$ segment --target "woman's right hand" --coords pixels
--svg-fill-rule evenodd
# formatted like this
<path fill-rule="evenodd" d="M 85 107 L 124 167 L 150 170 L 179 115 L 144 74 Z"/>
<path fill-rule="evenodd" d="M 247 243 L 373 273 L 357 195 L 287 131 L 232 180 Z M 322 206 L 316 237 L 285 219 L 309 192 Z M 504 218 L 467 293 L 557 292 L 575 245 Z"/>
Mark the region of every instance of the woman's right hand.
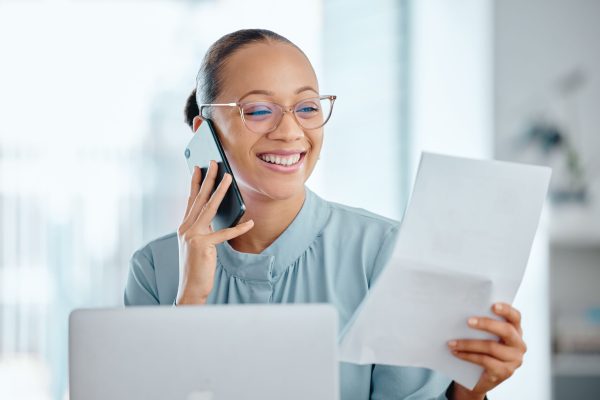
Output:
<path fill-rule="evenodd" d="M 211 161 L 206 176 L 202 180 L 200 168 L 195 167 L 193 172 L 190 193 L 186 211 L 183 221 L 178 229 L 179 265 L 179 285 L 176 300 L 176 305 L 187 304 L 204 304 L 212 289 L 213 285 L 217 254 L 216 245 L 223 242 L 244 234 L 253 227 L 253 221 L 249 220 L 234 227 L 224 229 L 214 232 L 210 224 L 231 183 L 232 177 L 226 173 L 213 194 L 211 195 L 217 177 L 217 165 L 215 161 Z"/>

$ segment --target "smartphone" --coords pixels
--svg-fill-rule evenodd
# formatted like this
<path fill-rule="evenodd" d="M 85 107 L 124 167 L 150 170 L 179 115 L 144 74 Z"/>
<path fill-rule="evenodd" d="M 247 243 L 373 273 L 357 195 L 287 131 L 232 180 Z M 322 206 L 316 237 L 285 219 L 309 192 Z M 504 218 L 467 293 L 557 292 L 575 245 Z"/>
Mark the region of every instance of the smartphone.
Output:
<path fill-rule="evenodd" d="M 199 166 L 202 173 L 202 180 L 206 176 L 209 164 L 211 160 L 215 160 L 218 166 L 217 177 L 212 192 L 215 192 L 217 186 L 221 181 L 225 173 L 229 173 L 232 177 L 232 181 L 224 198 L 219 207 L 215 216 L 212 221 L 212 226 L 214 231 L 230 227 L 236 226 L 244 213 L 246 208 L 239 189 L 214 126 L 213 122 L 209 119 L 205 119 L 193 136 L 186 148 L 184 154 L 191 174 L 193 173 L 194 167 Z"/>

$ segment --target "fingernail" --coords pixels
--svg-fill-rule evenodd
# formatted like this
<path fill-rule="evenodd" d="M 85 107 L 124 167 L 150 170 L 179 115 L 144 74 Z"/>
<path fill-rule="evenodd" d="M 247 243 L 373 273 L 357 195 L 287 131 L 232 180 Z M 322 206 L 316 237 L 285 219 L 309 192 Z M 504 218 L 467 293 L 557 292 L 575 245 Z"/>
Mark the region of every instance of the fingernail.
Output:
<path fill-rule="evenodd" d="M 452 340 L 448 342 L 448 346 L 452 347 L 452 348 L 456 347 L 457 343 L 455 340 Z"/>
<path fill-rule="evenodd" d="M 468 320 L 468 324 L 472 326 L 478 325 L 477 324 L 478 320 L 476 319 L 478 318 L 469 318 Z"/>
<path fill-rule="evenodd" d="M 494 306 L 494 310 L 498 312 L 502 311 L 503 307 L 501 304 L 497 303 Z"/>

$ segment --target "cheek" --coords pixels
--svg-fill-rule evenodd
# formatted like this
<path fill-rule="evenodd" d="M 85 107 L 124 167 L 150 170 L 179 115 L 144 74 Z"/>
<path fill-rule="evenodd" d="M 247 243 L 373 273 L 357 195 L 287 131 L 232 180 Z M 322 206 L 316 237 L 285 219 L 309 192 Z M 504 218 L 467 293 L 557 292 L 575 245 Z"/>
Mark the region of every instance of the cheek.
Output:
<path fill-rule="evenodd" d="M 312 134 L 307 136 L 307 138 L 311 145 L 311 158 L 318 159 L 322 147 L 323 141 L 323 134 L 322 129 L 320 132 Z"/>
<path fill-rule="evenodd" d="M 314 133 L 306 136 L 307 140 L 310 144 L 310 153 L 306 159 L 305 166 L 305 174 L 304 179 L 305 181 L 310 177 L 316 166 L 319 158 L 321 149 L 323 144 L 323 137 L 322 133 Z"/>
<path fill-rule="evenodd" d="M 244 172 L 248 171 L 254 161 L 253 158 L 252 149 L 255 141 L 248 135 L 243 132 L 232 133 L 234 134 L 229 133 L 222 141 L 225 152 L 234 174 L 237 176 L 243 176 Z"/>

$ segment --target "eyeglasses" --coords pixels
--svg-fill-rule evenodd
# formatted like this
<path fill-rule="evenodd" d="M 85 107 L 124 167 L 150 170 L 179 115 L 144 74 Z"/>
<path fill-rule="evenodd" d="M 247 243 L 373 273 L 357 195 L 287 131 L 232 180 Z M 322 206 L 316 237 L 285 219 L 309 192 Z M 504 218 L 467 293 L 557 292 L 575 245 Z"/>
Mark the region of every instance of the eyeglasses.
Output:
<path fill-rule="evenodd" d="M 325 95 L 318 97 L 304 99 L 290 107 L 267 101 L 239 103 L 201 104 L 199 106 L 200 115 L 204 118 L 202 112 L 204 108 L 213 107 L 238 107 L 241 118 L 246 128 L 255 133 L 260 134 L 264 134 L 272 132 L 278 127 L 282 120 L 285 113 L 292 112 L 295 120 L 302 127 L 310 130 L 317 129 L 325 125 L 330 118 L 335 100 L 338 97 L 334 95 Z"/>

